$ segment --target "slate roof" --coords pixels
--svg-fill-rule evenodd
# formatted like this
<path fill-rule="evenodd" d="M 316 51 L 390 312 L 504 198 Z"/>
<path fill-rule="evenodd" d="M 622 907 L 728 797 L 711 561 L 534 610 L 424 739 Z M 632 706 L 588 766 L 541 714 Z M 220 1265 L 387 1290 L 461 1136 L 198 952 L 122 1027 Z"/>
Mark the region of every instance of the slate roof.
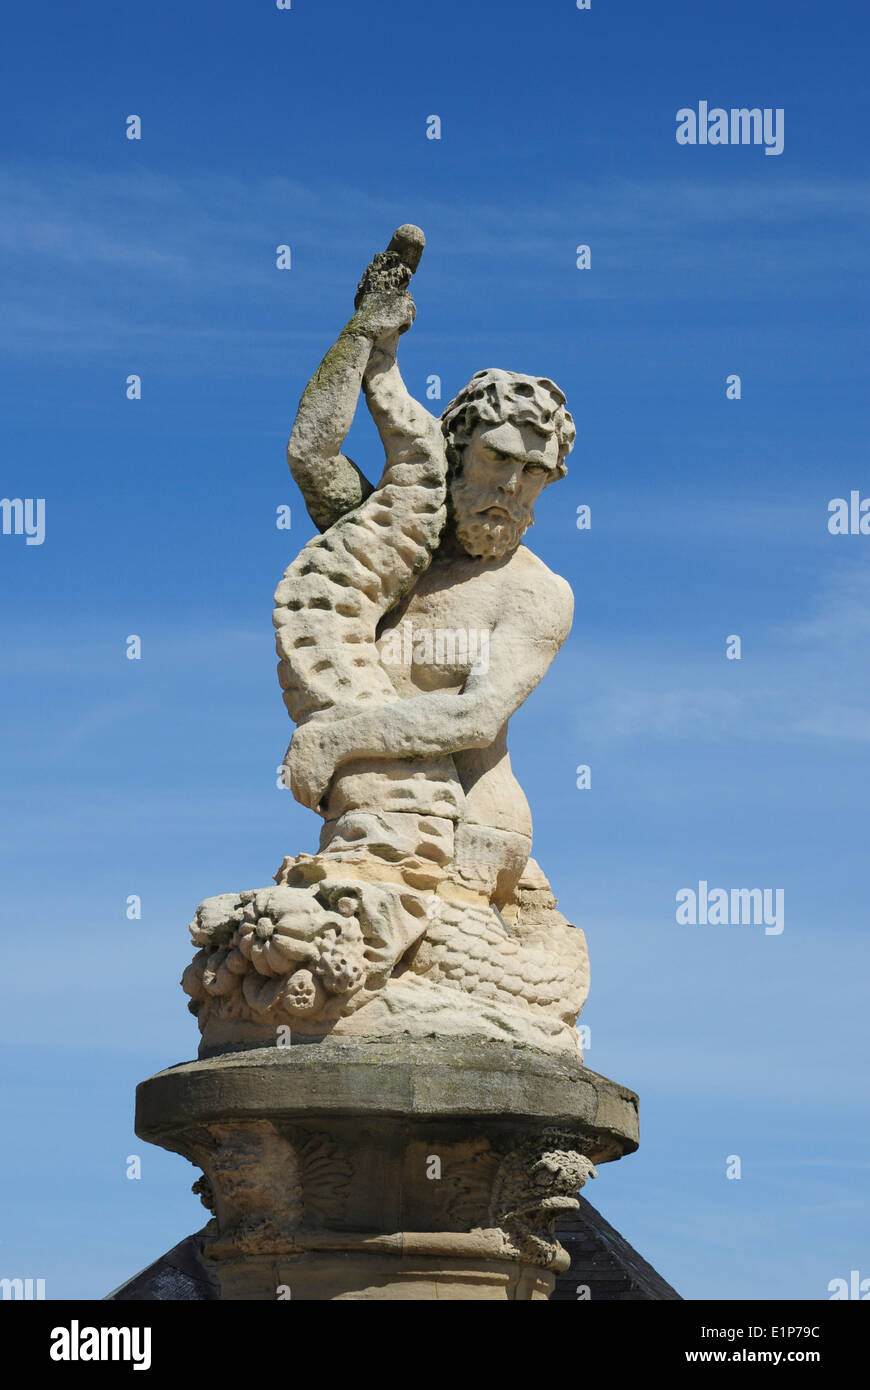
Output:
<path fill-rule="evenodd" d="M 588 1288 L 590 1301 L 621 1301 L 680 1300 L 681 1296 L 667 1282 L 604 1218 L 587 1200 L 579 1196 L 580 1209 L 577 1213 L 560 1218 L 556 1225 L 556 1236 L 571 1257 L 571 1268 L 557 1277 L 556 1288 L 549 1301 L 578 1301 L 578 1286 Z"/>
<path fill-rule="evenodd" d="M 204 1229 L 186 1238 L 157 1260 L 106 1296 L 106 1301 L 200 1301 L 219 1300 L 219 1285 L 210 1265 L 202 1256 Z"/>

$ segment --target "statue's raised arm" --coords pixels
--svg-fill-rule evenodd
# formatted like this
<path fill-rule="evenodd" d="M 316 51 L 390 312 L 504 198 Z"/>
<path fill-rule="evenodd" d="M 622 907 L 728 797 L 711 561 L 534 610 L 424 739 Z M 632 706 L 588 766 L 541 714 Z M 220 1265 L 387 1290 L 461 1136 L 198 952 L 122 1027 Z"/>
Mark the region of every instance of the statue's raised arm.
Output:
<path fill-rule="evenodd" d="M 362 276 L 355 299 L 355 312 L 321 363 L 302 396 L 287 448 L 288 464 L 303 495 L 311 518 L 323 532 L 342 516 L 359 505 L 374 489 L 355 463 L 341 451 L 351 426 L 362 385 L 388 452 L 401 443 L 400 431 L 428 423 L 437 429 L 437 423 L 405 390 L 395 361 L 399 336 L 411 326 L 416 313 L 407 287 L 423 253 L 424 239 L 421 229 L 407 224 L 397 230 L 385 252 L 377 254 Z"/>

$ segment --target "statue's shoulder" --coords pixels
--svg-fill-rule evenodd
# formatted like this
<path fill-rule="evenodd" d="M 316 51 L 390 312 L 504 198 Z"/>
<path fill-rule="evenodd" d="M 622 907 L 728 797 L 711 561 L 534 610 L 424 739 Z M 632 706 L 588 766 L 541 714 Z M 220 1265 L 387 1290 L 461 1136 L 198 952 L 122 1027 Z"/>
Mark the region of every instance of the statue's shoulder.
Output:
<path fill-rule="evenodd" d="M 573 603 L 573 591 L 567 581 L 561 576 L 552 571 L 538 555 L 523 544 L 520 544 L 514 554 L 513 559 L 517 574 L 521 572 L 526 583 L 530 577 L 547 595 L 566 597 Z"/>
<path fill-rule="evenodd" d="M 570 584 L 561 576 L 555 573 L 532 551 L 522 544 L 515 551 L 510 563 L 517 589 L 528 595 L 531 603 L 540 614 L 543 621 L 549 619 L 548 625 L 564 636 L 570 628 L 573 617 L 574 597 Z"/>

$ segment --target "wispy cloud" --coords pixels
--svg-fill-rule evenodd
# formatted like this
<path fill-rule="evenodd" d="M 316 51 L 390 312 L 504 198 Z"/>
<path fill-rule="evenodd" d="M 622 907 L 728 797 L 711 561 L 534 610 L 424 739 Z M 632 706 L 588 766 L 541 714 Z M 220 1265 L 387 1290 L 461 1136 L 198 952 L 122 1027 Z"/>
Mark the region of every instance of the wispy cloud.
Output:
<path fill-rule="evenodd" d="M 794 622 L 779 629 L 784 638 L 805 645 L 830 645 L 839 647 L 861 641 L 870 635 L 870 556 L 862 559 L 844 561 L 828 573 L 812 602 L 810 615 L 805 619 Z M 832 538 L 832 544 L 843 544 Z M 860 659 L 860 650 L 854 655 Z"/>
<path fill-rule="evenodd" d="M 807 615 L 785 624 L 770 623 L 754 630 L 739 667 L 725 659 L 723 631 L 721 660 L 676 643 L 673 632 L 651 634 L 645 638 L 574 639 L 555 667 L 548 699 L 559 699 L 568 684 L 581 727 L 603 740 L 664 739 L 693 744 L 723 740 L 763 740 L 773 744 L 804 739 L 870 742 L 870 646 L 870 558 L 847 562 L 824 573 L 807 605 Z"/>
<path fill-rule="evenodd" d="M 0 351 L 69 352 L 74 341 L 80 354 L 114 353 L 123 332 L 172 334 L 173 350 L 223 335 L 243 344 L 254 323 L 268 335 L 282 314 L 287 330 L 311 329 L 320 295 L 346 288 L 349 266 L 360 272 L 360 239 L 407 219 L 409 202 L 322 179 L 316 187 L 283 177 L 245 178 L 202 172 L 183 179 L 164 174 L 18 165 L 0 169 L 0 246 L 12 287 L 0 337 Z M 718 184 L 691 179 L 653 186 L 637 180 L 561 181 L 551 196 L 526 207 L 484 201 L 464 210 L 461 239 L 456 237 L 456 204 L 427 194 L 409 200 L 430 237 L 432 279 L 449 274 L 453 291 L 498 308 L 507 276 L 518 302 L 563 296 L 573 270 L 575 241 L 594 242 L 596 273 L 582 280 L 585 300 L 722 299 L 738 284 L 748 296 L 793 296 L 796 277 L 813 293 L 833 294 L 867 276 L 861 237 L 853 233 L 870 208 L 870 183 L 861 179 L 763 184 L 750 180 L 729 185 L 726 207 Z M 302 273 L 276 297 L 275 246 L 289 241 L 299 267 L 316 267 L 316 281 Z M 205 305 L 217 309 L 205 334 L 200 322 Z M 429 321 L 438 333 L 437 310 Z"/>

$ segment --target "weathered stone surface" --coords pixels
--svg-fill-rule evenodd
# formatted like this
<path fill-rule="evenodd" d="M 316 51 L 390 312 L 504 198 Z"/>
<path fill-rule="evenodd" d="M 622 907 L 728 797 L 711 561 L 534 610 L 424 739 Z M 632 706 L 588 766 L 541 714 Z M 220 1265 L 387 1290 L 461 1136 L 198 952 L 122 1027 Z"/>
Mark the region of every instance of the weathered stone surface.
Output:
<path fill-rule="evenodd" d="M 543 488 L 563 477 L 575 430 L 560 389 L 549 379 L 493 369 L 478 372 L 437 419 L 408 394 L 397 366 L 397 346 L 416 316 L 408 285 L 423 252 L 423 233 L 405 225 L 363 273 L 350 319 L 304 391 L 288 446 L 288 462 L 319 532 L 289 565 L 275 595 L 274 621 L 283 701 L 296 727 L 284 761 L 284 776 L 298 800 L 323 818 L 318 850 L 287 855 L 270 885 L 206 898 L 190 926 L 197 953 L 182 981 L 202 1034 L 199 1060 L 153 1076 L 138 1089 L 137 1134 L 185 1155 L 204 1172 L 194 1188 L 213 1212 L 199 1252 L 227 1299 L 541 1299 L 568 1262 L 552 1231 L 595 1168 L 637 1147 L 637 1097 L 583 1066 L 575 1024 L 590 987 L 586 937 L 560 914 L 546 875 L 531 856 L 532 817 L 507 755 L 509 718 L 542 680 L 569 631 L 574 604 L 569 586 L 521 543 Z M 361 391 L 381 437 L 386 464 L 375 488 L 342 450 Z"/>
<path fill-rule="evenodd" d="M 562 1211 L 555 1219 L 555 1234 L 572 1263 L 556 1276 L 556 1286 L 549 1301 L 590 1302 L 594 1304 L 612 1301 L 679 1301 L 681 1296 L 582 1196 L 578 1196 L 576 1212 Z M 201 1253 L 206 1235 L 202 1230 L 190 1236 L 106 1297 L 113 1300 L 162 1301 L 212 1301 L 221 1298 L 213 1263 Z"/>
<path fill-rule="evenodd" d="M 577 1207 L 576 1192 L 600 1164 L 637 1147 L 637 1109 L 634 1094 L 579 1065 L 543 1051 L 476 1039 L 366 1042 L 334 1037 L 321 1043 L 238 1051 L 168 1069 L 138 1087 L 136 1128 L 139 1136 L 182 1153 L 206 1173 L 199 1189 L 214 1211 L 202 1251 L 216 1271 L 223 1299 L 547 1298 L 567 1260 L 552 1232 L 553 1222 Z"/>
<path fill-rule="evenodd" d="M 190 930 L 199 952 L 183 978 L 208 1049 L 240 1041 L 270 1043 L 282 1024 L 298 1035 L 477 1035 L 577 1053 L 576 1021 L 590 985 L 585 937 L 561 915 L 542 870 L 530 857 L 532 827 L 528 804 L 511 771 L 506 742 L 508 719 L 541 680 L 569 631 L 573 607 L 571 589 L 520 542 L 542 489 L 563 476 L 575 431 L 562 394 L 551 380 L 491 368 L 477 373 L 437 419 L 407 393 L 396 360 L 399 336 L 411 326 L 416 312 L 407 288 L 425 244 L 420 229 L 405 225 L 362 275 L 353 315 L 304 392 L 288 446 L 288 461 L 321 534 L 303 547 L 278 586 L 274 616 L 283 700 L 297 727 L 285 759 L 285 775 L 297 798 L 325 820 L 318 852 L 285 858 L 274 888 L 222 894 L 201 904 Z M 341 451 L 361 390 L 382 438 L 386 465 L 375 489 Z"/>

